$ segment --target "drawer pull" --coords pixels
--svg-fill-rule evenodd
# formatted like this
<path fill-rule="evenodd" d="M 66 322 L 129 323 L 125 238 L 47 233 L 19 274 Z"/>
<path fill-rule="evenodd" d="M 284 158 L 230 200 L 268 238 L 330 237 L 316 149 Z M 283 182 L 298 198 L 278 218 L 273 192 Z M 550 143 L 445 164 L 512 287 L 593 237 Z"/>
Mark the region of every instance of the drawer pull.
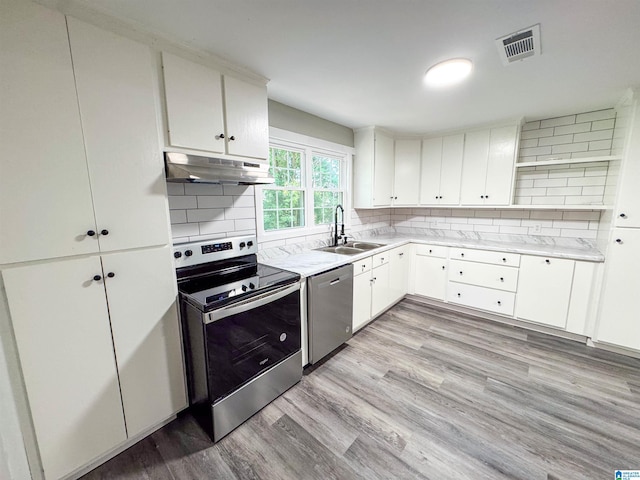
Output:
<path fill-rule="evenodd" d="M 619 238 L 615 240 L 618 244 L 622 244 L 622 242 L 623 244 L 622 239 Z"/>
<path fill-rule="evenodd" d="M 505 262 L 508 260 L 506 258 L 502 258 L 502 261 Z"/>
<path fill-rule="evenodd" d="M 548 259 L 546 259 L 545 262 L 546 264 L 550 264 L 550 260 Z"/>
<path fill-rule="evenodd" d="M 459 274 L 462 275 L 463 275 L 463 271 L 459 271 Z"/>
<path fill-rule="evenodd" d="M 398 254 L 400 255 L 399 256 L 401 257 L 405 254 L 402 252 Z"/>
<path fill-rule="evenodd" d="M 442 270 L 445 270 L 445 266 L 442 266 Z"/>
<path fill-rule="evenodd" d="M 504 282 L 504 277 L 500 277 L 500 281 L 503 282 Z"/>
<path fill-rule="evenodd" d="M 432 250 L 430 248 L 429 253 L 432 253 Z"/>
<path fill-rule="evenodd" d="M 497 303 L 500 307 L 501 305 L 501 301 L 497 301 Z"/>
<path fill-rule="evenodd" d="M 464 257 L 464 253 L 461 253 L 461 257 Z"/>
<path fill-rule="evenodd" d="M 461 293 L 457 293 L 457 296 L 460 297 L 461 297 Z"/>
<path fill-rule="evenodd" d="M 627 217 L 625 213 L 621 213 L 619 216 L 622 218 L 626 218 Z"/>

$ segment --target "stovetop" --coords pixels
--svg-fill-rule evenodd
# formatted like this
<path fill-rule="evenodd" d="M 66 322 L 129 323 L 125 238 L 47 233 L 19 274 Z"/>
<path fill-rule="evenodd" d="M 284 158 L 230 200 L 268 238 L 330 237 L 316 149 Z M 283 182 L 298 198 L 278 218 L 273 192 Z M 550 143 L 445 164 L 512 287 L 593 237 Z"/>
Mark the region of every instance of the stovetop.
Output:
<path fill-rule="evenodd" d="M 178 287 L 181 297 L 201 310 L 207 312 L 228 304 L 243 300 L 279 287 L 299 281 L 300 275 L 296 273 L 265 265 L 259 264 L 256 257 L 257 245 L 255 237 L 248 236 L 205 241 L 184 243 L 174 246 L 174 255 L 178 280 Z"/>

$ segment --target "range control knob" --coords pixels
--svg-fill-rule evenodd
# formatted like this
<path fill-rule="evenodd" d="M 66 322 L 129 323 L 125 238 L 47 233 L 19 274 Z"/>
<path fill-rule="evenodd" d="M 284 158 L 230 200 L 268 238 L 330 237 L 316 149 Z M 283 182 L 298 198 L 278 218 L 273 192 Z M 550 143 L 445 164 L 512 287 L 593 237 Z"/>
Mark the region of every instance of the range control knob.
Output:
<path fill-rule="evenodd" d="M 252 283 L 250 283 L 249 286 L 250 289 L 255 289 L 255 285 Z"/>
<path fill-rule="evenodd" d="M 179 251 L 175 251 L 174 254 L 174 258 L 176 258 L 177 259 L 182 257 L 182 253 Z"/>
<path fill-rule="evenodd" d="M 239 246 L 241 249 L 245 247 L 246 246 L 245 242 L 241 242 L 239 245 Z"/>
<path fill-rule="evenodd" d="M 192 250 L 186 250 L 184 253 L 185 256 L 188 257 L 192 256 L 193 254 Z"/>
<path fill-rule="evenodd" d="M 246 285 L 242 285 L 242 287 L 241 287 L 243 292 L 246 292 L 248 288 L 247 287 Z"/>
<path fill-rule="evenodd" d="M 248 241 L 247 244 L 248 247 L 252 247 L 253 246 L 253 242 L 252 241 Z"/>

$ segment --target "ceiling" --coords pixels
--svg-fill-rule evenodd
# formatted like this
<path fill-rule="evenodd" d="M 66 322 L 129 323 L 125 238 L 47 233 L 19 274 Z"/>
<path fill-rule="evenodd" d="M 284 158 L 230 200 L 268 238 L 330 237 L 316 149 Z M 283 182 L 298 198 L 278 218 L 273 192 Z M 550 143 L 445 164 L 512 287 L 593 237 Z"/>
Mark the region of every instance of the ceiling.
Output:
<path fill-rule="evenodd" d="M 77 0 L 82 4 L 144 27 L 149 30 L 225 58 L 269 78 L 269 98 L 352 128 L 374 125 L 405 133 L 435 132 L 522 117 L 532 120 L 614 106 L 629 86 L 640 85 L 640 0 L 101 0 Z M 542 55 L 504 67 L 498 55 L 495 39 L 540 22 Z M 475 63 L 472 76 L 462 84 L 437 91 L 423 85 L 423 74 L 433 63 L 455 57 L 467 57 Z"/>

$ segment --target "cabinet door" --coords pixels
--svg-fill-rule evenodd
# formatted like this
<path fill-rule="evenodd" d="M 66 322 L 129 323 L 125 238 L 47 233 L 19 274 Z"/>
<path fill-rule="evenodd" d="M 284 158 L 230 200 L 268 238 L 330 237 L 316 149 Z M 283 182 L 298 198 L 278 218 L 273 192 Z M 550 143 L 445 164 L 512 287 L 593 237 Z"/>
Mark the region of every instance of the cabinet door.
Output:
<path fill-rule="evenodd" d="M 98 252 L 97 237 L 86 236 L 86 232 L 95 228 L 80 119 L 65 20 L 62 14 L 30 2 L 0 2 L 0 110 L 0 144 L 2 148 L 0 159 L 0 264 Z"/>
<path fill-rule="evenodd" d="M 92 191 L 98 231 L 106 230 L 108 234 L 99 236 L 101 252 L 165 244 L 169 243 L 169 227 L 165 177 L 160 149 L 154 94 L 152 56 L 148 47 L 130 40 L 69 17 L 68 25 Z"/>
<path fill-rule="evenodd" d="M 389 263 L 387 262 L 377 267 L 372 270 L 372 281 L 373 279 L 372 290 L 371 313 L 372 318 L 377 316 L 389 306 L 390 302 L 389 288 L 390 270 Z"/>
<path fill-rule="evenodd" d="M 194 63 L 163 51 L 162 55 L 166 104 L 168 121 L 169 141 L 172 146 L 188 148 L 216 153 L 224 153 L 225 149 L 222 94 L 221 76 L 219 72 L 202 65 Z"/>
<path fill-rule="evenodd" d="M 490 140 L 490 130 L 482 130 L 465 134 L 461 189 L 461 203 L 465 205 L 483 205 L 486 187 L 487 168 Z"/>
<path fill-rule="evenodd" d="M 625 150 L 625 157 L 623 169 L 619 182 L 621 182 L 615 223 L 616 227 L 632 227 L 636 228 L 640 227 L 640 196 L 638 193 L 638 185 L 640 185 L 640 107 L 637 100 L 634 111 L 630 124 L 630 131 Z"/>
<path fill-rule="evenodd" d="M 186 407 L 186 399 L 180 330 L 177 316 L 175 276 L 170 248 L 162 248 L 104 255 L 102 259 L 106 280 L 106 288 L 116 356 L 118 366 L 127 431 L 131 437 L 157 424 Z M 109 273 L 115 274 L 111 279 Z"/>
<path fill-rule="evenodd" d="M 373 206 L 387 206 L 391 205 L 394 173 L 394 140 L 389 136 L 380 132 L 375 132 L 374 159 L 374 171 Z"/>
<path fill-rule="evenodd" d="M 640 317 L 637 304 L 638 286 L 640 282 L 640 230 L 615 228 L 613 232 L 613 243 L 610 247 L 605 264 L 605 279 L 600 312 L 598 321 L 597 340 L 633 349 L 640 350 Z"/>
<path fill-rule="evenodd" d="M 439 203 L 442 205 L 458 205 L 460 202 L 460 195 L 462 168 L 464 148 L 464 134 L 444 137 L 442 147 L 442 162 L 440 180 L 440 195 Z"/>
<path fill-rule="evenodd" d="M 228 154 L 259 159 L 267 161 L 269 144 L 267 94 L 266 86 L 258 86 L 244 82 L 229 76 L 224 76 L 224 88 L 227 150 Z"/>
<path fill-rule="evenodd" d="M 440 183 L 442 159 L 443 137 L 436 137 L 438 138 L 424 139 L 422 146 L 421 165 L 420 204 L 426 205 L 439 203 L 440 189 Z"/>
<path fill-rule="evenodd" d="M 9 269 L 2 272 L 38 446 L 46 478 L 60 478 L 105 453 L 126 439 L 126 435 L 103 282 L 91 280 L 96 275 L 103 276 L 98 256 Z"/>
<path fill-rule="evenodd" d="M 353 322 L 352 331 L 355 332 L 367 323 L 371 318 L 372 283 L 371 271 L 365 271 L 365 272 L 355 276 L 353 282 Z"/>
<path fill-rule="evenodd" d="M 447 262 L 446 258 L 441 258 L 416 255 L 414 258 L 415 265 L 414 276 L 414 290 L 416 294 L 429 297 L 440 300 L 445 300 L 447 277 Z"/>
<path fill-rule="evenodd" d="M 419 197 L 420 163 L 420 156 L 421 144 L 420 140 L 414 139 L 395 140 L 394 179 L 394 197 L 393 204 L 398 206 L 405 205 L 417 205 Z"/>
<path fill-rule="evenodd" d="M 520 265 L 515 314 L 517 318 L 528 320 L 560 328 L 566 328 L 568 309 L 570 299 L 575 261 L 571 260 L 541 257 L 535 256 L 522 256 Z"/>
<path fill-rule="evenodd" d="M 409 264 L 409 246 L 405 245 L 394 249 L 389 252 L 390 259 L 389 261 L 390 265 L 389 282 L 389 303 L 393 303 L 405 296 L 408 290 Z"/>
<path fill-rule="evenodd" d="M 485 198 L 485 204 L 498 205 L 508 205 L 511 200 L 511 195 L 513 179 L 513 173 L 515 162 L 515 150 L 518 127 L 514 125 L 491 129 L 490 138 L 489 154 L 487 164 Z"/>

